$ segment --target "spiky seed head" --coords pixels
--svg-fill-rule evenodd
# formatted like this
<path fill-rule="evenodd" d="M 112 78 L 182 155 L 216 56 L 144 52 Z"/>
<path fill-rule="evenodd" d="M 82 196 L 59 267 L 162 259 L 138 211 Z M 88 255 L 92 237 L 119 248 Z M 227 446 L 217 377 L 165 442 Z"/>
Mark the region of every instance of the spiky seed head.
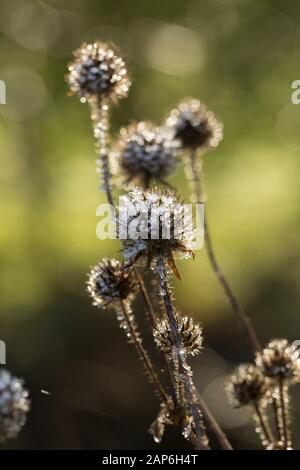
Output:
<path fill-rule="evenodd" d="M 23 387 L 23 380 L 12 376 L 10 372 L 5 369 L 0 369 L 0 440 L 4 440 L 16 437 L 26 422 L 26 416 L 30 407 L 30 403 L 28 391 Z"/>
<path fill-rule="evenodd" d="M 74 61 L 69 64 L 67 79 L 72 94 L 78 94 L 82 102 L 85 102 L 92 98 L 107 99 L 114 101 L 127 96 L 131 83 L 128 77 L 127 67 L 124 60 L 112 45 L 100 42 L 84 43 L 73 53 L 74 57 Z"/>
<path fill-rule="evenodd" d="M 216 147 L 222 139 L 223 135 L 223 125 L 218 122 L 214 114 L 205 107 L 199 100 L 193 99 L 187 99 L 179 104 L 177 108 L 172 110 L 166 122 L 167 127 L 173 132 L 174 137 L 180 141 L 183 148 L 202 149 L 212 149 Z"/>
<path fill-rule="evenodd" d="M 191 215 L 173 192 L 168 190 L 160 190 L 155 187 L 145 191 L 141 188 L 137 187 L 126 195 L 122 197 L 122 206 L 125 210 L 125 217 L 119 217 L 119 237 L 123 240 L 124 256 L 127 263 L 132 264 L 139 260 L 146 261 L 149 267 L 162 256 L 165 260 L 167 265 L 179 276 L 174 259 L 174 255 L 179 255 L 185 257 L 189 257 L 193 255 L 191 250 L 194 239 L 194 232 L 192 216 Z"/>
<path fill-rule="evenodd" d="M 156 180 L 161 181 L 172 173 L 175 169 L 177 161 L 178 149 L 180 145 L 165 128 L 158 127 L 150 123 L 140 122 L 139 123 L 130 125 L 121 129 L 119 137 L 114 151 L 112 154 L 112 163 L 114 174 L 121 176 L 122 182 L 128 183 L 132 181 L 141 186 L 148 188 L 151 181 Z"/>
<path fill-rule="evenodd" d="M 263 351 L 256 354 L 256 363 L 265 375 L 273 379 L 277 378 L 291 382 L 296 382 L 300 381 L 300 351 L 295 345 L 291 344 L 285 339 L 275 339 L 267 344 Z"/>
<path fill-rule="evenodd" d="M 252 364 L 245 363 L 238 366 L 226 384 L 226 390 L 229 400 L 234 407 L 240 407 L 263 400 L 266 400 L 270 389 L 270 384 L 258 367 Z"/>
<path fill-rule="evenodd" d="M 122 300 L 128 302 L 133 300 L 137 287 L 137 285 L 132 268 L 127 268 L 125 269 L 119 261 L 115 259 L 104 258 L 101 262 L 92 267 L 88 275 L 87 290 L 93 300 L 93 305 L 100 307 L 104 307 L 117 301 Z"/>
<path fill-rule="evenodd" d="M 187 315 L 180 317 L 182 316 L 177 315 L 178 330 L 186 353 L 193 356 L 197 354 L 201 351 L 203 338 L 202 335 L 202 327 L 197 323 L 195 323 L 192 317 Z M 169 323 L 167 319 L 158 320 L 156 327 L 153 332 L 155 342 L 158 348 L 164 353 L 171 354 L 174 342 Z"/>

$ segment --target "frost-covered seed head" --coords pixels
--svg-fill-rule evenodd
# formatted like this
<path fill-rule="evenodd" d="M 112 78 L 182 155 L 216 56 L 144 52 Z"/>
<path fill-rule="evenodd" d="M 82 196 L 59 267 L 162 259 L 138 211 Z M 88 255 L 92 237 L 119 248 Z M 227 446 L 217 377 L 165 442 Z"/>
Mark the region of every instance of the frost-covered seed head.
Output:
<path fill-rule="evenodd" d="M 300 379 L 300 362 L 299 349 L 285 339 L 275 339 L 267 344 L 263 351 L 256 354 L 256 363 L 265 375 L 271 378 L 277 378 L 287 380 L 290 382 L 298 382 Z"/>
<path fill-rule="evenodd" d="M 182 317 L 177 315 L 178 330 L 186 353 L 193 356 L 197 354 L 201 351 L 203 338 L 202 335 L 202 327 L 197 323 L 195 323 L 192 317 L 186 315 Z M 164 353 L 171 354 L 174 343 L 169 323 L 167 319 L 158 320 L 156 327 L 153 332 L 155 342 L 158 348 Z"/>
<path fill-rule="evenodd" d="M 104 258 L 102 261 L 93 267 L 88 275 L 87 290 L 93 300 L 93 305 L 100 307 L 104 307 L 117 301 L 122 300 L 128 302 L 133 300 L 137 285 L 132 268 L 127 268 L 125 269 L 119 261 L 115 259 Z"/>
<path fill-rule="evenodd" d="M 120 217 L 119 235 L 123 242 L 124 252 L 124 257 L 127 263 L 132 264 L 140 259 L 147 262 L 149 267 L 161 257 L 165 259 L 167 265 L 180 277 L 174 261 L 174 255 L 178 254 L 184 257 L 189 257 L 193 255 L 191 250 L 194 239 L 194 234 L 193 221 L 190 213 L 187 213 L 185 206 L 180 203 L 176 195 L 172 192 L 168 190 L 161 191 L 157 188 L 152 188 L 146 191 L 141 188 L 136 188 L 126 195 L 122 197 L 122 206 L 127 210 L 125 219 Z"/>
<path fill-rule="evenodd" d="M 235 407 L 241 407 L 267 398 L 267 395 L 270 388 L 270 385 L 259 368 L 252 364 L 240 364 L 234 372 L 226 384 L 226 390 L 229 400 L 233 405 Z"/>
<path fill-rule="evenodd" d="M 26 416 L 30 407 L 30 403 L 28 391 L 23 386 L 23 380 L 12 376 L 10 372 L 5 369 L 0 369 L 0 440 L 4 440 L 16 437 L 26 422 Z"/>
<path fill-rule="evenodd" d="M 127 67 L 123 58 L 119 56 L 114 47 L 108 44 L 100 42 L 90 43 L 91 44 L 84 43 L 73 53 L 74 57 L 74 61 L 69 64 L 67 79 L 72 94 L 78 94 L 83 103 L 92 98 L 106 98 L 114 101 L 127 96 L 131 83 L 128 77 Z"/>
<path fill-rule="evenodd" d="M 147 188 L 152 180 L 156 180 L 160 181 L 171 174 L 175 169 L 177 161 L 178 149 L 180 145 L 179 141 L 174 140 L 170 132 L 163 128 L 154 126 L 152 123 L 140 122 L 139 123 L 130 125 L 121 129 L 119 137 L 114 151 L 112 155 L 114 173 L 118 176 L 121 176 L 123 182 L 127 183 L 133 181 L 137 184 Z"/>
<path fill-rule="evenodd" d="M 217 121 L 216 117 L 212 112 L 207 110 L 205 106 L 199 101 L 195 99 L 188 99 L 188 100 L 181 102 L 177 108 L 172 110 L 166 122 L 167 127 L 173 132 L 174 137 L 180 141 L 183 148 L 204 149 L 212 149 L 216 147 L 222 139 L 223 135 L 223 125 Z"/>

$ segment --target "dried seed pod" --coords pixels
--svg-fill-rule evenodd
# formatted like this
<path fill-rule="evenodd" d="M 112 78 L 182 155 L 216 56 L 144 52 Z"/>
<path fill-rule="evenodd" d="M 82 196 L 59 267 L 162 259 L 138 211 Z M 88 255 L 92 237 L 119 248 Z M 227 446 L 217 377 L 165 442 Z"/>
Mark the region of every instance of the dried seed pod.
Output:
<path fill-rule="evenodd" d="M 93 300 L 93 305 L 100 307 L 105 307 L 108 305 L 120 300 L 126 301 L 130 303 L 133 299 L 137 288 L 137 283 L 132 268 L 127 268 L 125 269 L 119 261 L 115 259 L 104 258 L 102 261 L 93 267 L 88 275 L 87 290 Z"/>
<path fill-rule="evenodd" d="M 119 56 L 114 46 L 101 42 L 89 43 L 91 44 L 84 43 L 73 53 L 74 57 L 74 61 L 69 64 L 67 79 L 72 94 L 78 94 L 82 102 L 86 102 L 91 98 L 108 99 L 114 101 L 127 96 L 131 83 L 128 77 L 127 67 L 123 58 Z"/>
<path fill-rule="evenodd" d="M 167 128 L 173 132 L 174 138 L 180 140 L 181 144 L 183 148 L 202 149 L 211 149 L 216 147 L 222 139 L 223 135 L 223 125 L 217 121 L 216 117 L 212 112 L 207 110 L 205 106 L 199 100 L 193 99 L 187 99 L 179 104 L 177 108 L 172 110 L 166 122 Z"/>
<path fill-rule="evenodd" d="M 274 379 L 276 378 L 286 380 L 290 383 L 297 382 L 300 380 L 300 360 L 299 349 L 285 339 L 275 339 L 267 344 L 263 351 L 256 354 L 256 364 L 266 376 Z"/>
<path fill-rule="evenodd" d="M 232 376 L 231 376 L 226 385 L 226 390 L 229 400 L 236 408 L 259 402 L 268 398 L 268 393 L 270 390 L 270 384 L 259 368 L 252 364 L 246 364 L 248 363 L 239 365 Z"/>
<path fill-rule="evenodd" d="M 155 180 L 160 181 L 174 172 L 177 161 L 178 149 L 180 145 L 179 141 L 174 140 L 170 133 L 163 128 L 155 126 L 152 123 L 141 122 L 130 125 L 121 129 L 112 157 L 112 162 L 113 170 L 120 183 L 128 183 L 133 181 L 137 184 L 148 189 L 151 181 Z"/>
<path fill-rule="evenodd" d="M 1 369 L 0 372 L 0 440 L 4 440 L 16 437 L 26 422 L 26 416 L 30 406 L 30 402 L 28 396 L 28 391 L 23 386 L 23 380 L 12 376 L 10 372 L 5 369 Z"/>
<path fill-rule="evenodd" d="M 182 317 L 177 314 L 177 318 L 178 329 L 186 354 L 192 355 L 192 356 L 197 354 L 201 351 L 203 338 L 202 335 L 202 327 L 197 323 L 195 323 L 192 317 L 186 315 Z M 153 332 L 155 343 L 161 351 L 168 354 L 172 354 L 173 342 L 173 337 L 168 320 L 164 319 L 158 321 L 156 327 Z"/>
<path fill-rule="evenodd" d="M 140 259 L 147 261 L 148 267 L 160 257 L 163 257 L 168 265 L 179 278 L 180 276 L 174 260 L 174 255 L 178 255 L 182 257 L 189 257 L 193 255 L 191 248 L 194 240 L 194 236 L 193 221 L 190 213 L 187 212 L 185 206 L 181 204 L 175 194 L 167 190 L 163 191 L 156 188 L 144 191 L 140 188 L 136 188 L 127 195 L 122 197 L 122 207 L 126 209 L 124 218 L 119 216 L 119 236 L 123 243 L 125 260 L 131 265 Z"/>

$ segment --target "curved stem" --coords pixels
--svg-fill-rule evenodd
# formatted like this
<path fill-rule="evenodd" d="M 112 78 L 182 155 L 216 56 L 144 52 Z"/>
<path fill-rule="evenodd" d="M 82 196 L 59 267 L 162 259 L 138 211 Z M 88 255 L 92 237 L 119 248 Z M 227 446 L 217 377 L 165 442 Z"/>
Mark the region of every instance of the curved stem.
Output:
<path fill-rule="evenodd" d="M 274 438 L 272 434 L 266 417 L 264 412 L 263 412 L 259 403 L 255 402 L 254 404 L 254 408 L 256 413 L 257 418 L 261 433 L 261 438 L 263 446 L 266 447 L 270 444 L 274 442 Z"/>
<path fill-rule="evenodd" d="M 248 336 L 254 351 L 255 352 L 262 349 L 260 342 L 250 319 L 240 304 L 228 281 L 219 264 L 215 254 L 211 237 L 206 213 L 205 212 L 204 223 L 204 227 L 206 247 L 207 252 L 210 263 L 215 274 L 222 287 L 229 302 L 232 308 L 237 315 L 245 331 Z M 190 160 L 193 178 L 195 192 L 198 204 L 202 204 L 204 202 L 204 198 L 201 180 L 201 170 L 202 166 L 197 159 L 196 151 L 191 151 Z"/>
<path fill-rule="evenodd" d="M 168 407 L 169 401 L 169 397 L 162 386 L 153 366 L 152 362 L 148 354 L 143 345 L 142 340 L 136 326 L 135 322 L 133 322 L 131 313 L 128 311 L 128 307 L 123 300 L 120 300 L 120 305 L 121 309 L 128 331 L 129 336 L 136 348 L 138 353 L 142 360 L 146 371 L 148 375 L 150 380 L 154 385 L 155 388 L 158 395 L 165 403 Z"/>

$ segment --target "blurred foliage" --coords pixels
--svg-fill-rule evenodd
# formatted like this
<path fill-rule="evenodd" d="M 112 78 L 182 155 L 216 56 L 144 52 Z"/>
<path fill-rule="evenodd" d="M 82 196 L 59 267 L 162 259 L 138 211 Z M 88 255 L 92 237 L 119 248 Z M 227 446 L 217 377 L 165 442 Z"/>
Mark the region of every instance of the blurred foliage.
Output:
<path fill-rule="evenodd" d="M 0 306 L 1 338 L 7 342 L 8 368 L 25 378 L 33 397 L 33 408 L 26 428 L 18 440 L 7 444 L 13 448 L 146 448 L 154 445 L 145 431 L 158 410 L 134 354 L 126 344 L 111 313 L 93 310 L 83 286 L 88 267 L 105 255 L 120 255 L 117 242 L 100 242 L 96 237 L 96 208 L 105 198 L 97 189 L 98 181 L 94 170 L 95 152 L 88 110 L 78 99 L 67 97 L 64 76 L 71 53 L 84 39 L 112 40 L 124 50 L 130 63 L 133 82 L 129 97 L 112 112 L 112 132 L 133 119 L 149 119 L 160 122 L 172 106 L 185 96 L 194 96 L 204 101 L 224 123 L 224 142 L 205 161 L 205 177 L 211 228 L 220 261 L 257 327 L 263 341 L 275 336 L 285 336 L 292 340 L 300 338 L 299 303 L 300 252 L 299 239 L 300 219 L 299 196 L 300 106 L 291 105 L 291 82 L 299 78 L 300 46 L 300 3 L 296 0 L 210 0 L 122 1 L 86 0 L 47 1 L 1 0 L 0 77 L 7 84 L 7 105 L 0 105 Z M 220 421 L 229 431 L 233 442 L 247 447 L 256 445 L 256 438 L 247 418 L 232 411 L 225 402 L 222 390 L 223 376 L 239 361 L 251 359 L 247 342 L 227 304 L 202 251 L 197 254 L 195 262 L 183 261 L 179 264 L 185 281 L 176 285 L 176 298 L 183 312 L 193 312 L 203 324 L 207 349 L 194 363 L 199 384 Z M 181 167 L 172 181 L 187 198 L 188 190 Z M 172 447 L 185 445 L 172 432 L 164 445 Z M 39 388 L 48 388 L 64 399 L 47 398 L 40 395 Z"/>

